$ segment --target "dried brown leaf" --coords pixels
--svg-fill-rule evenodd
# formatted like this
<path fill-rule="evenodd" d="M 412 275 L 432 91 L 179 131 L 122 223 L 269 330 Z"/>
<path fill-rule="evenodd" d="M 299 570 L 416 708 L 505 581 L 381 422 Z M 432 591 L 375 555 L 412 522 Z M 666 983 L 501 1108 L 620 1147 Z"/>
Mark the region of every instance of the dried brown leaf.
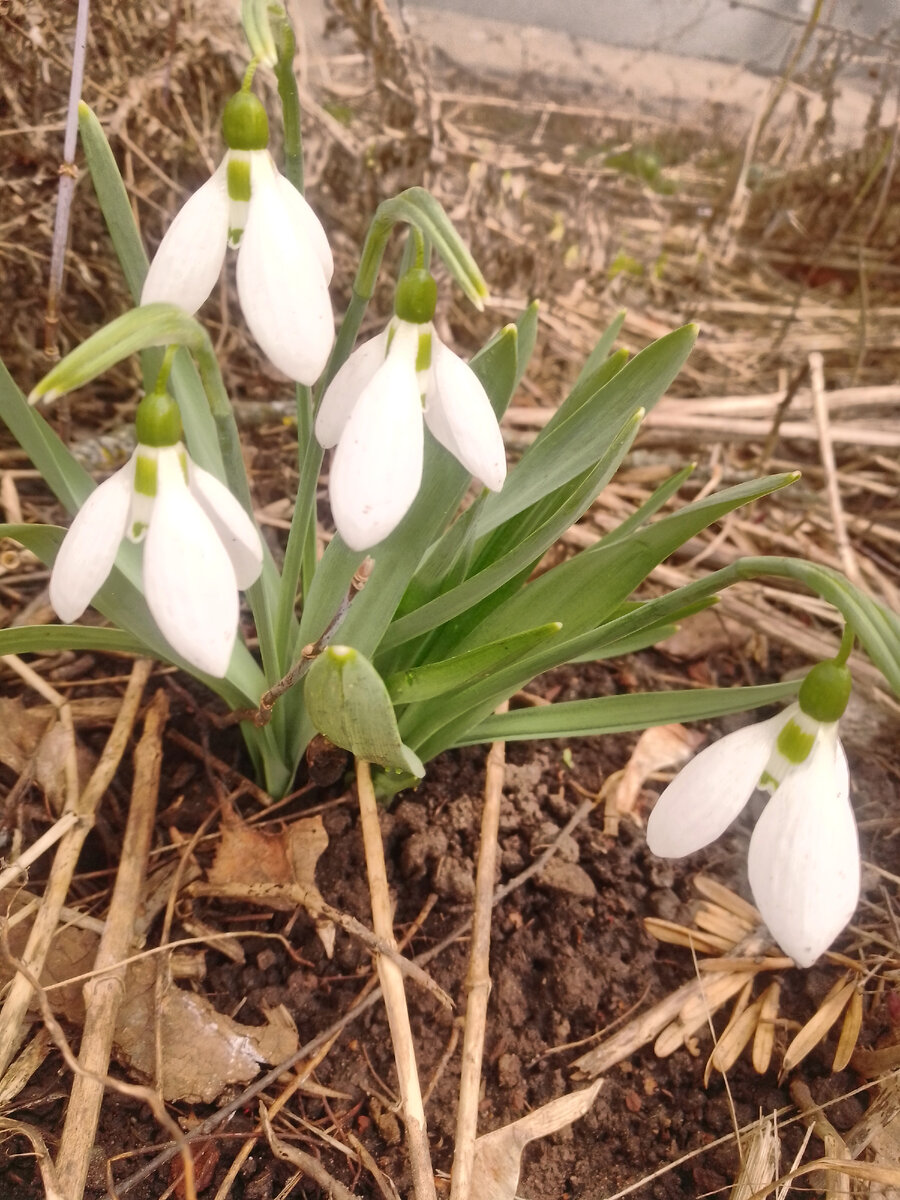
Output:
<path fill-rule="evenodd" d="M 833 1062 L 833 1068 L 835 1072 L 842 1071 L 850 1061 L 858 1039 L 862 1021 L 863 1011 L 863 999 L 861 990 L 857 986 L 851 995 L 842 1026 L 840 1035 Z"/>
<path fill-rule="evenodd" d="M 283 911 L 291 911 L 303 904 L 315 921 L 318 934 L 329 956 L 333 951 L 335 932 L 332 922 L 321 916 L 323 898 L 315 882 L 315 873 L 318 860 L 328 845 L 328 836 L 320 815 L 297 820 L 278 832 L 261 831 L 235 819 L 224 826 L 214 862 L 208 876 L 210 885 L 229 889 L 229 894 L 234 896 L 236 886 L 247 901 Z"/>
<path fill-rule="evenodd" d="M 166 1101 L 185 1100 L 192 1103 L 212 1103 L 230 1083 L 246 1083 L 257 1075 L 260 1062 L 277 1063 L 289 1057 L 299 1045 L 296 1027 L 282 1008 L 262 1026 L 245 1026 L 218 1012 L 206 997 L 167 984 L 157 1005 L 156 961 L 145 959 L 133 964 L 128 971 L 125 996 L 118 1017 L 115 1039 L 116 1052 L 139 1077 L 153 1080 L 156 1069 L 156 1026 L 159 1022 L 162 1057 L 161 1091 Z"/>
<path fill-rule="evenodd" d="M 823 1039 L 839 1017 L 853 995 L 856 988 L 856 981 L 839 981 L 830 991 L 814 1016 L 804 1025 L 791 1042 L 785 1053 L 782 1070 L 784 1075 L 799 1064 L 814 1047 Z"/>
<path fill-rule="evenodd" d="M 754 1069 L 760 1074 L 764 1074 L 769 1068 L 774 1047 L 775 1022 L 779 1007 L 781 986 L 779 981 L 773 980 L 766 989 L 761 998 L 760 1014 L 753 1042 L 752 1058 Z"/>
<path fill-rule="evenodd" d="M 751 929 L 755 928 L 762 923 L 762 919 L 757 909 L 724 885 L 709 876 L 698 874 L 694 879 L 694 886 L 701 896 L 715 903 L 731 912 L 740 919 Z"/>
<path fill-rule="evenodd" d="M 741 1170 L 729 1196 L 729 1200 L 746 1200 L 759 1189 L 771 1183 L 777 1177 L 780 1154 L 780 1141 L 777 1130 L 776 1119 L 774 1115 L 762 1117 L 749 1135 L 741 1140 Z"/>
<path fill-rule="evenodd" d="M 663 918 L 644 918 L 644 927 L 649 934 L 658 940 L 667 943 L 691 948 L 700 953 L 718 954 L 722 950 L 731 948 L 731 942 L 711 934 L 705 933 Z"/>
<path fill-rule="evenodd" d="M 719 905 L 704 900 L 699 906 L 694 916 L 694 921 L 698 928 L 707 931 L 728 941 L 732 946 L 743 940 L 755 927 Z"/>
<path fill-rule="evenodd" d="M 750 1040 L 756 1028 L 761 1008 L 761 998 L 751 1005 L 747 1004 L 754 981 L 750 979 L 742 990 L 728 1024 L 716 1044 L 707 1062 L 704 1074 L 704 1086 L 707 1086 L 712 1071 L 716 1070 L 723 1074 L 730 1070 Z"/>
<path fill-rule="evenodd" d="M 38 711 L 27 708 L 19 698 L 0 698 L 0 761 L 18 775 L 30 769 L 35 781 L 44 793 L 52 810 L 57 814 L 62 810 L 66 797 L 65 765 L 70 754 L 75 752 L 80 778 L 87 779 L 95 761 L 86 747 L 78 744 L 73 748 L 71 735 L 64 726 L 50 716 L 46 707 Z"/>

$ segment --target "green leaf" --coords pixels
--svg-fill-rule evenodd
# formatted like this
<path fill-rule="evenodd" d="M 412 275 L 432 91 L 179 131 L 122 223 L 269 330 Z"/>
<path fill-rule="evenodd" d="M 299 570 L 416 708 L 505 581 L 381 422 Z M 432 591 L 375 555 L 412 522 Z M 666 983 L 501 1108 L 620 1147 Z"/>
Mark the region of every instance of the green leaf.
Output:
<path fill-rule="evenodd" d="M 90 604 L 132 639 L 138 651 L 175 664 L 204 682 L 234 708 L 256 707 L 264 687 L 262 674 L 242 642 L 237 643 L 226 679 L 217 679 L 205 675 L 176 656 L 163 638 L 151 616 L 140 588 L 133 580 L 140 580 L 139 549 L 126 541 L 120 548 L 116 563 L 107 579 Z M 7 537 L 25 546 L 48 567 L 52 566 L 66 531 L 56 525 L 0 525 L 0 538 Z M 66 632 L 78 627 L 46 626 L 45 631 L 58 628 Z M 84 627 L 87 632 L 95 632 L 89 627 Z"/>
<path fill-rule="evenodd" d="M 459 746 L 498 740 L 524 740 L 538 738 L 559 738 L 628 732 L 670 723 L 702 720 L 753 709 L 785 700 L 797 693 L 801 679 L 776 684 L 728 689 L 707 689 L 609 696 L 519 710 L 489 717 L 454 743 Z"/>
<path fill-rule="evenodd" d="M 319 655 L 308 672 L 305 682 L 306 707 L 313 725 L 333 743 L 350 751 L 358 758 L 376 763 L 390 771 L 408 772 L 421 778 L 425 769 L 419 760 L 401 741 L 392 704 L 385 685 L 374 668 L 362 654 L 348 646 L 330 646 Z"/>
<path fill-rule="evenodd" d="M 585 387 L 594 373 L 610 355 L 614 344 L 622 328 L 627 314 L 625 310 L 621 308 L 599 339 L 584 364 L 574 386 L 573 392 Z"/>
<path fill-rule="evenodd" d="M 456 688 L 469 686 L 557 634 L 562 627 L 557 623 L 552 623 L 511 638 L 503 639 L 452 658 L 397 673 L 384 681 L 394 706 L 432 699 Z"/>
<path fill-rule="evenodd" d="M 128 287 L 135 304 L 139 303 L 142 288 L 149 264 L 135 222 L 129 197 L 110 146 L 99 120 L 88 106 L 81 100 L 78 107 L 79 131 L 86 161 L 100 206 Z"/>
<path fill-rule="evenodd" d="M 61 360 L 33 389 L 29 400 L 47 399 L 51 400 L 90 381 L 121 360 L 148 347 L 176 344 L 185 345 L 197 350 L 202 349 L 208 337 L 202 327 L 196 320 L 174 304 L 154 303 L 130 310 L 100 329 Z"/>
<path fill-rule="evenodd" d="M 379 205 L 373 225 L 389 230 L 397 221 L 403 221 L 418 228 L 431 243 L 453 277 L 469 299 L 479 310 L 483 309 L 483 300 L 488 294 L 487 285 L 474 259 L 438 200 L 422 187 L 412 187 Z"/>
<path fill-rule="evenodd" d="M 744 483 L 704 498 L 635 532 L 626 540 L 603 540 L 534 580 L 492 614 L 467 640 L 481 643 L 552 620 L 561 620 L 571 637 L 598 626 L 662 560 L 700 531 L 742 505 L 752 502 L 795 481 L 798 473 L 786 473 Z"/>
<path fill-rule="evenodd" d="M 94 487 L 90 475 L 74 458 L 43 417 L 30 406 L 1 361 L 0 363 L 0 416 L 53 492 L 70 513 L 76 512 Z"/>
<path fill-rule="evenodd" d="M 394 622 L 383 639 L 382 650 L 392 649 L 464 614 L 467 623 L 493 610 L 505 597 L 497 593 L 502 585 L 526 572 L 586 508 L 614 473 L 637 432 L 639 420 L 633 416 L 621 428 L 589 475 L 580 491 L 569 497 L 543 525 L 483 570 L 449 591 Z M 505 630 L 495 628 L 492 637 L 478 640 L 485 643 L 507 636 Z M 441 638 L 451 643 L 459 634 L 458 626 Z M 486 601 L 486 611 L 474 610 L 481 601 Z M 533 621 L 526 628 L 536 627 Z"/>
<path fill-rule="evenodd" d="M 115 652 L 142 655 L 148 651 L 141 642 L 127 631 L 111 628 L 69 625 L 39 625 L 14 627 L 0 630 L 0 655 L 31 653 L 44 654 L 67 650 L 88 650 L 102 652 Z"/>
<path fill-rule="evenodd" d="M 479 533 L 486 533 L 539 500 L 547 493 L 591 467 L 624 420 L 639 408 L 649 411 L 663 395 L 680 370 L 694 343 L 697 329 L 693 326 L 686 326 L 658 340 L 635 357 L 563 420 L 551 422 L 509 474 L 502 491 L 489 497 L 484 503 L 479 519 Z"/>

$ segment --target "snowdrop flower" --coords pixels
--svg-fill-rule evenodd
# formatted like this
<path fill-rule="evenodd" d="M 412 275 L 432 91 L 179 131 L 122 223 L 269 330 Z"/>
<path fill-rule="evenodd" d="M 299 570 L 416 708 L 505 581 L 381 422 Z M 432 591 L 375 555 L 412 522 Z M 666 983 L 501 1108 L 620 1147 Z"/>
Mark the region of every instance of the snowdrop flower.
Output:
<path fill-rule="evenodd" d="M 238 589 L 248 587 L 261 574 L 262 548 L 258 532 L 245 510 L 222 483 L 190 460 L 181 441 L 182 428 L 176 403 L 167 394 L 153 393 L 140 402 L 136 416 L 137 446 L 128 463 L 95 489 L 75 517 L 57 555 L 49 584 L 50 603 L 66 624 L 79 618 L 111 571 L 122 538 L 143 543 L 143 590 L 150 612 L 172 650 L 193 666 L 217 678 L 226 675 L 236 635 L 239 613 Z"/>
<path fill-rule="evenodd" d="M 189 198 L 167 231 L 149 268 L 140 303 L 170 302 L 194 314 L 206 300 L 220 274 L 227 246 L 238 247 L 237 286 L 242 311 L 253 337 L 272 363 L 291 378 L 311 385 L 323 371 L 334 337 L 334 322 L 328 288 L 334 265 L 324 229 L 304 198 L 276 168 L 268 149 L 268 121 L 262 104 L 252 93 L 241 91 L 230 99 L 223 115 L 223 132 L 228 149 L 214 176 Z"/>
<path fill-rule="evenodd" d="M 330 469 L 330 499 L 335 524 L 345 543 L 354 550 L 365 550 L 386 538 L 402 520 L 417 495 L 421 483 L 424 445 L 423 419 L 434 437 L 469 471 L 494 492 L 502 487 L 506 472 L 505 450 L 498 423 L 484 388 L 469 366 L 441 342 L 432 325 L 436 299 L 436 283 L 427 271 L 417 268 L 406 273 L 397 285 L 395 316 L 385 331 L 353 351 L 325 392 L 315 423 L 316 438 L 324 448 L 337 447 Z"/>
<path fill-rule="evenodd" d="M 849 699 L 851 681 L 848 669 L 836 660 L 814 666 L 802 683 L 797 701 L 779 715 L 722 737 L 693 759 L 661 794 L 647 824 L 647 843 L 653 853 L 676 858 L 696 851 L 721 835 L 758 788 L 771 794 L 753 833 L 749 847 L 748 874 L 755 902 L 774 939 L 799 966 L 808 967 L 827 949 L 854 914 L 860 891 L 860 863 L 856 825 L 850 801 L 847 760 L 837 734 L 837 723 Z"/>

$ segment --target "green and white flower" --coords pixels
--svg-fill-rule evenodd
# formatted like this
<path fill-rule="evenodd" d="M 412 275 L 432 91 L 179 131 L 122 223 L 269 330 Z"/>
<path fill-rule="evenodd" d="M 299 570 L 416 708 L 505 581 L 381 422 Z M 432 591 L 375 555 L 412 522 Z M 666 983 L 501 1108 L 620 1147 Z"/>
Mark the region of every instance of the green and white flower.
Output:
<path fill-rule="evenodd" d="M 506 477 L 506 458 L 502 435 L 485 389 L 469 365 L 443 343 L 432 326 L 437 291 L 432 276 L 416 268 L 402 278 L 397 288 L 396 315 L 386 329 L 351 353 L 324 394 L 315 425 L 316 438 L 324 448 L 336 447 L 328 480 L 334 524 L 349 548 L 367 550 L 387 537 L 402 520 L 420 490 L 424 445 L 423 421 L 437 441 L 490 490 L 499 491 Z"/>
<path fill-rule="evenodd" d="M 646 838 L 651 851 L 666 858 L 688 855 L 720 837 L 758 788 L 771 795 L 755 827 L 749 847 L 748 874 L 755 902 L 774 939 L 799 966 L 808 967 L 827 949 L 853 916 L 860 893 L 860 863 L 857 829 L 850 801 L 848 764 L 838 736 L 838 723 L 851 693 L 849 670 L 835 661 L 814 666 L 801 685 L 798 701 L 777 716 L 722 737 L 694 758 L 662 793 L 649 819 Z"/>
<path fill-rule="evenodd" d="M 241 309 L 256 342 L 275 366 L 299 383 L 313 384 L 325 366 L 334 338 L 334 320 L 328 288 L 333 271 L 333 259 L 324 230 L 310 206 L 289 180 L 278 172 L 268 150 L 268 122 L 262 104 L 250 93 L 241 91 L 228 102 L 222 121 L 228 151 L 214 175 L 187 200 L 167 231 L 150 266 L 141 295 L 141 304 L 163 301 L 175 304 L 193 315 L 207 299 L 220 274 L 228 245 L 237 248 L 237 286 Z"/>
<path fill-rule="evenodd" d="M 189 664 L 217 678 L 226 675 L 237 632 L 239 613 L 238 589 L 249 587 L 261 573 L 262 545 L 254 523 L 224 484 L 191 461 L 181 441 L 181 423 L 174 400 L 158 392 L 141 401 L 136 418 L 138 444 L 128 463 L 93 491 L 74 519 L 56 557 L 50 580 L 50 602 L 62 621 L 70 623 L 79 618 L 108 577 L 123 538 L 143 543 L 142 581 L 148 608 L 169 646 Z"/>

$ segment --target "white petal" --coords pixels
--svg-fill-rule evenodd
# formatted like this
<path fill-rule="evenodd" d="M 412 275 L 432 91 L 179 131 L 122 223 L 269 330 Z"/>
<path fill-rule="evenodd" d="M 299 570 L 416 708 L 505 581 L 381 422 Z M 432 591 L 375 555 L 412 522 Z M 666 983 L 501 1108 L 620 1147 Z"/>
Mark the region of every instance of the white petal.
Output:
<path fill-rule="evenodd" d="M 281 192 L 283 201 L 300 235 L 306 238 L 312 246 L 322 268 L 326 283 L 331 283 L 334 267 L 332 252 L 324 229 L 315 213 L 306 200 L 285 176 L 276 172 L 276 181 Z"/>
<path fill-rule="evenodd" d="M 254 523 L 243 507 L 226 486 L 214 476 L 189 460 L 190 490 L 212 523 L 218 536 L 230 558 L 234 569 L 238 588 L 246 590 L 259 576 L 262 568 L 263 550 L 260 536 Z"/>
<path fill-rule="evenodd" d="M 346 425 L 333 458 L 330 473 L 330 499 L 336 527 L 348 546 L 356 550 L 368 549 L 389 535 L 404 517 L 418 492 L 421 481 L 423 453 L 423 432 L 421 404 L 414 364 L 407 355 L 391 353 L 362 393 Z"/>
<path fill-rule="evenodd" d="M 744 807 L 756 787 L 777 736 L 785 721 L 785 712 L 767 720 L 742 728 L 720 739 L 705 749 L 687 764 L 662 793 L 649 818 L 647 828 L 647 845 L 654 854 L 667 857 L 679 857 L 692 853 L 713 841 L 723 833 Z"/>
<path fill-rule="evenodd" d="M 175 304 L 193 315 L 208 297 L 220 274 L 226 251 L 229 222 L 229 204 L 227 192 L 227 157 L 211 178 L 191 196 L 176 216 L 166 233 L 150 266 L 141 295 L 141 304 L 163 301 Z"/>
<path fill-rule="evenodd" d="M 151 612 L 170 647 L 189 663 L 215 677 L 226 675 L 236 635 L 239 611 L 237 585 L 231 561 L 210 520 L 186 487 L 177 453 L 160 452 L 158 494 L 144 548 L 143 571 L 144 593 Z"/>
<path fill-rule="evenodd" d="M 776 942 L 800 966 L 809 967 L 827 949 L 854 914 L 860 893 L 860 865 L 857 830 L 849 796 L 847 760 L 836 734 L 836 726 L 824 726 L 808 759 L 793 770 L 773 795 L 756 825 L 749 849 L 748 871 L 755 902 Z"/>
<path fill-rule="evenodd" d="M 477 478 L 493 491 L 501 490 L 506 474 L 506 452 L 500 428 L 484 388 L 471 368 L 434 335 L 432 378 L 426 397 L 425 420 L 434 437 Z"/>
<path fill-rule="evenodd" d="M 56 557 L 49 584 L 50 603 L 63 622 L 70 623 L 80 616 L 109 575 L 128 523 L 134 470 L 134 456 L 127 464 L 94 490 L 76 515 Z"/>
<path fill-rule="evenodd" d="M 250 211 L 238 253 L 237 283 L 242 312 L 255 339 L 272 363 L 289 377 L 305 384 L 313 384 L 325 366 L 334 338 L 334 323 L 327 283 L 315 248 L 308 237 L 299 232 L 284 201 L 268 152 L 254 152 L 251 164 L 251 192 Z"/>
<path fill-rule="evenodd" d="M 355 349 L 340 368 L 324 393 L 315 422 L 315 434 L 320 445 L 327 449 L 337 444 L 349 417 L 363 390 L 371 380 L 385 358 L 389 326 L 384 331 Z"/>

